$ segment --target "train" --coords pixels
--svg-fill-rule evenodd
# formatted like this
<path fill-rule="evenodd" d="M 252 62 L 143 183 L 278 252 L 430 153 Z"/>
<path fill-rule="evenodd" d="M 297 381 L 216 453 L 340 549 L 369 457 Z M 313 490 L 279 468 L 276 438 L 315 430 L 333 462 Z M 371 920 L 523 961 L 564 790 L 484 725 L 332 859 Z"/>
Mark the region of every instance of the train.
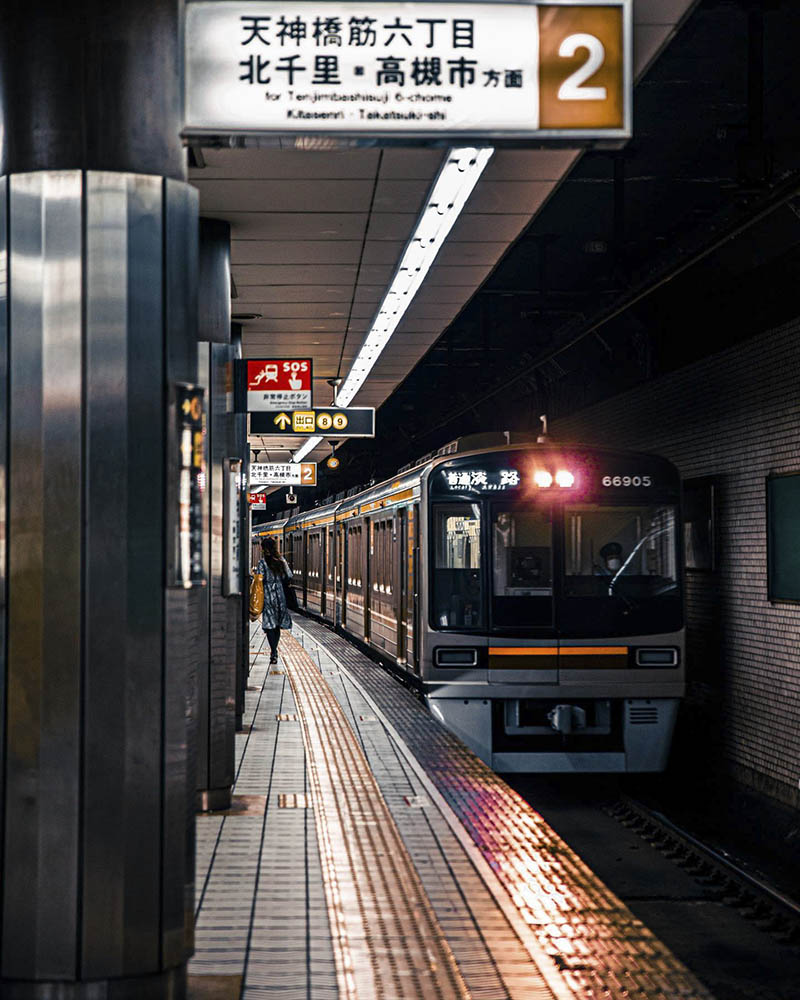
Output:
<path fill-rule="evenodd" d="M 686 690 L 680 478 L 676 467 L 657 455 L 556 442 L 546 438 L 503 432 L 462 437 L 392 478 L 339 500 L 256 527 L 252 536 L 255 561 L 262 537 L 273 536 L 292 569 L 300 607 L 361 644 L 419 691 L 433 714 L 497 772 L 657 772 L 665 769 L 680 702 Z"/>

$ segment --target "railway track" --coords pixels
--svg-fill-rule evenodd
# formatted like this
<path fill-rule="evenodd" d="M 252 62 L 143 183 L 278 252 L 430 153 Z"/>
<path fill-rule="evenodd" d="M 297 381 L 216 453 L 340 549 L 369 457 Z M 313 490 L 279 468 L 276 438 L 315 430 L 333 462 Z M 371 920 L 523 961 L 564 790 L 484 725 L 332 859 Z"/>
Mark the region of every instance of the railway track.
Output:
<path fill-rule="evenodd" d="M 707 891 L 710 897 L 734 908 L 742 915 L 783 943 L 800 945 L 800 904 L 785 893 L 745 868 L 742 863 L 723 850 L 708 845 L 657 810 L 622 793 L 618 801 L 606 807 L 606 812 L 684 870 Z"/>

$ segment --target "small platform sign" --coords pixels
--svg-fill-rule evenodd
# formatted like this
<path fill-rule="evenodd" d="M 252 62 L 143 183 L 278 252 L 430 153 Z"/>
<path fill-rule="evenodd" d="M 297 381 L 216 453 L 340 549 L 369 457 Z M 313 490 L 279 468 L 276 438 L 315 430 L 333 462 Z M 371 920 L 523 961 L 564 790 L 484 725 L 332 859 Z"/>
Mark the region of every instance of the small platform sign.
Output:
<path fill-rule="evenodd" d="M 249 359 L 246 364 L 247 384 L 247 411 L 252 412 L 272 412 L 288 410 L 308 409 L 312 403 L 312 359 Z"/>
<path fill-rule="evenodd" d="M 263 485 L 286 485 L 317 486 L 317 463 L 310 462 L 308 463 L 251 463 L 249 470 L 249 482 L 250 486 Z"/>
<path fill-rule="evenodd" d="M 347 408 L 328 407 L 294 411 L 283 410 L 274 415 L 265 413 L 251 413 L 250 430 L 252 434 L 264 436 L 302 436 L 321 434 L 329 438 L 375 437 L 375 409 L 371 407 L 351 407 Z"/>
<path fill-rule="evenodd" d="M 263 493 L 248 493 L 248 502 L 251 510 L 266 510 L 266 495 Z"/>

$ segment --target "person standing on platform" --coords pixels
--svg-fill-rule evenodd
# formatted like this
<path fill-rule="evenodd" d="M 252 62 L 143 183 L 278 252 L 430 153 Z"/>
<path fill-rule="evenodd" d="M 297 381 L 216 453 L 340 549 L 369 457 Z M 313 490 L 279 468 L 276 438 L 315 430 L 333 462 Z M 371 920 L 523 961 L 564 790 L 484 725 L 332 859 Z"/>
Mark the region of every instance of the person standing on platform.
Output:
<path fill-rule="evenodd" d="M 278 646 L 281 629 L 290 629 L 292 624 L 287 605 L 284 587 L 284 580 L 291 580 L 292 570 L 280 554 L 275 539 L 270 537 L 261 540 L 262 556 L 255 571 L 263 576 L 264 602 L 262 616 L 262 629 L 266 633 L 271 652 L 270 664 L 276 664 L 278 660 Z"/>

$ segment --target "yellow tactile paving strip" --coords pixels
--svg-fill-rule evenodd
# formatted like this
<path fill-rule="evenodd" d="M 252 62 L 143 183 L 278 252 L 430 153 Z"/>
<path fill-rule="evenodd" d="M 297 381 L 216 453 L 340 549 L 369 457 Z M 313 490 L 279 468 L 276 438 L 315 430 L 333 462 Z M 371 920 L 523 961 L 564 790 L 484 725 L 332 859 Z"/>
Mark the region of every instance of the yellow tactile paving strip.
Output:
<path fill-rule="evenodd" d="M 444 1000 L 469 1000 L 468 992 L 402 840 L 354 734 L 334 696 L 313 661 L 293 638 L 284 637 L 281 650 L 301 720 L 308 765 L 310 798 L 315 817 L 341 998 L 349 1000 L 440 998 Z"/>
<path fill-rule="evenodd" d="M 385 676 L 377 681 L 375 668 L 343 640 L 304 621 L 303 627 L 329 646 L 332 654 L 373 699 L 376 712 L 409 748 L 432 783 L 456 815 L 480 853 L 510 897 L 519 914 L 558 969 L 572 996 L 592 1000 L 715 1000 L 710 992 L 583 862 L 530 805 L 448 731 L 420 710 L 415 698 Z"/>

